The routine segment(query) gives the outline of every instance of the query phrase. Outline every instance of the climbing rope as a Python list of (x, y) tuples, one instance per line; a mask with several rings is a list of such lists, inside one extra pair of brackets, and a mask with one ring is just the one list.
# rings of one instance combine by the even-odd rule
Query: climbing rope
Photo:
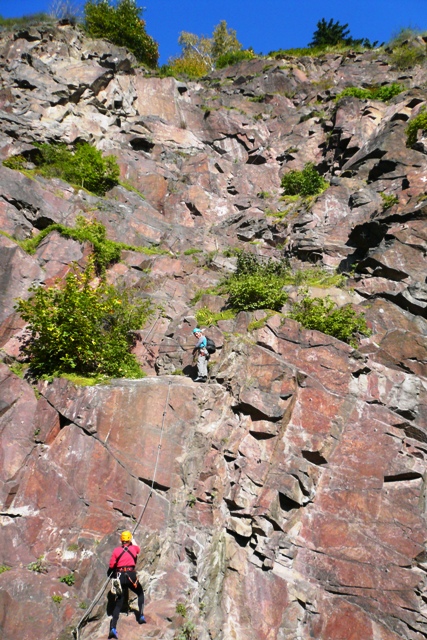
[[(165, 407), (163, 413), (160, 435), (156, 459), (150, 491), (140, 515), (131, 534), (133, 535), (140, 524), (150, 499), (153, 493), (155, 481), (162, 443), (165, 419), (169, 402), (170, 392), (170, 387), (171, 383), (169, 381)], [(109, 575), (105, 580), (101, 588), (93, 600), (83, 616), (73, 631), (73, 635), (75, 636), (76, 640), (80, 640), (80, 630), (92, 611), (102, 596), (106, 588), (110, 581)]]

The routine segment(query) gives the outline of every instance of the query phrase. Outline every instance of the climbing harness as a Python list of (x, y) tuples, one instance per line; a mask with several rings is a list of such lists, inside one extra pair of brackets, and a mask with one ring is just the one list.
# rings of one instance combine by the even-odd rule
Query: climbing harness
[[(132, 531), (132, 537), (141, 521), (153, 492), (162, 443), (165, 419), (169, 402), (171, 381), (169, 382), (166, 402), (162, 418), (162, 422), (156, 459), (150, 491), (140, 515)], [(84, 623), (88, 618), (93, 609), (100, 599), (110, 581), (110, 576), (108, 576), (104, 582), (101, 588), (93, 600), (73, 631), (73, 635), (75, 636), (76, 640), (80, 640), (80, 630)]]

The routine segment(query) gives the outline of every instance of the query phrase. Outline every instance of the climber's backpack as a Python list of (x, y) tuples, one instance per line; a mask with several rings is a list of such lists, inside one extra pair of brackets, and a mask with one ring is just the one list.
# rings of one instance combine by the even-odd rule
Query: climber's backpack
[(206, 338), (206, 348), (209, 354), (212, 354), (216, 352), (216, 346), (214, 342), (211, 338), (207, 337)]

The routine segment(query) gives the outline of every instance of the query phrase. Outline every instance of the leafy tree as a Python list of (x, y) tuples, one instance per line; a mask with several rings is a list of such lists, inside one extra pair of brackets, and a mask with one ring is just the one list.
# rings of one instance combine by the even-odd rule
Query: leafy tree
[(112, 0), (88, 0), (84, 6), (85, 24), (88, 34), (95, 38), (105, 38), (117, 45), (127, 47), (139, 61), (153, 68), (157, 66), (158, 56), (158, 46), (154, 39), (146, 33), (145, 22), (141, 17), (143, 9), (136, 4), (136, 0), (116, 0), (115, 4)]
[[(215, 27), (211, 37), (201, 36), (188, 32), (183, 31), (180, 35), (178, 41), (183, 50), (179, 57), (173, 58), (169, 61), (169, 67), (172, 73), (185, 73), (191, 77), (201, 77), (214, 69), (218, 62), (222, 57), (242, 51), (242, 45), (237, 39), (236, 31), (228, 28), (225, 19)], [(249, 57), (254, 57), (251, 53)]]
[(237, 33), (234, 29), (228, 28), (225, 20), (223, 20), (214, 28), (212, 39), (212, 57), (214, 61), (218, 60), (223, 55), (242, 50), (242, 45), (237, 38)]
[(178, 73), (186, 73), (191, 77), (201, 77), (213, 69), (213, 65), (211, 53), (212, 49), (212, 40), (205, 36), (198, 36), (189, 32), (182, 31), (179, 37), (178, 42), (182, 49), (181, 56), (175, 58), (170, 61), (170, 65)]
[(142, 372), (134, 356), (129, 351), (131, 341), (129, 331), (142, 327), (150, 311), (147, 301), (134, 301), (127, 290), (121, 291), (106, 282), (104, 278), (94, 279), (95, 273), (94, 264), (91, 260), (83, 273), (72, 272), (67, 275), (64, 282), (52, 287), (34, 287), (30, 290), (33, 294), (29, 300), (17, 300), (16, 309), (29, 326), (31, 338), (28, 344), (22, 350), (29, 358), (31, 369), (35, 375), (57, 375), (63, 373), (75, 373), (85, 376), (142, 377)]

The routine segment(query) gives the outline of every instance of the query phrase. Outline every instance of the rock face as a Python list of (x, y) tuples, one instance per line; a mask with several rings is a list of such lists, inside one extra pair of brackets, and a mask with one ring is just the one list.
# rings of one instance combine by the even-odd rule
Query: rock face
[[(427, 637), (427, 573), (425, 483), (427, 448), (427, 300), (426, 277), (427, 158), (421, 133), (412, 150), (406, 147), (405, 127), (426, 103), (427, 67), (418, 66), (402, 75), (381, 51), (296, 59), (258, 59), (241, 63), (194, 84), (148, 75), (125, 50), (85, 38), (79, 30), (68, 27), (38, 27), (0, 35), (0, 159), (21, 153), (30, 163), (36, 142), (87, 140), (117, 157), (123, 182), (101, 199), (56, 179), (48, 180), (0, 166), (0, 297), (0, 497), (0, 625), (4, 639), (29, 640), (40, 627), (46, 640), (68, 639), (105, 580), (105, 570), (120, 530), (137, 528), (135, 536), (142, 549), (137, 568), (147, 598), (145, 637), (217, 639), (280, 640), (420, 640)], [(79, 214), (102, 221), (110, 238), (138, 246), (158, 245), (168, 253), (153, 256), (124, 250), (121, 262), (108, 269), (109, 281), (135, 288), (163, 309), (137, 335), (135, 351), (149, 376), (140, 380), (119, 380), (93, 387), (78, 387), (63, 379), (33, 384), (13, 373), (26, 327), (14, 310), (15, 298), (28, 296), (30, 285), (49, 285), (66, 274), (73, 261), (84, 267), (91, 248), (51, 232), (30, 257), (16, 243), (55, 222), (73, 226)], [(199, 290), (206, 291), (196, 306), (220, 311), (226, 300), (206, 292), (235, 268), (230, 249), (238, 247), (267, 257), (286, 257), (296, 269), (313, 263), (350, 274), (348, 292), (329, 291), (336, 301), (364, 311), (373, 334), (356, 348), (278, 315), (244, 312), (209, 329), (219, 349), (212, 359), (209, 384), (199, 385), (179, 373), (190, 371), (195, 308), (190, 301)], [(281, 197), (280, 176), (312, 161), (331, 185), (313, 201), (288, 202)], [(366, 86), (400, 81), (406, 89), (388, 103), (348, 98), (333, 100), (347, 86)], [(111, 603), (104, 595), (79, 629), (81, 640), (106, 637)], [(122, 615), (119, 624), (120, 637), (135, 640), (142, 635), (133, 618)], [(74, 584), (59, 581), (72, 573)]]

